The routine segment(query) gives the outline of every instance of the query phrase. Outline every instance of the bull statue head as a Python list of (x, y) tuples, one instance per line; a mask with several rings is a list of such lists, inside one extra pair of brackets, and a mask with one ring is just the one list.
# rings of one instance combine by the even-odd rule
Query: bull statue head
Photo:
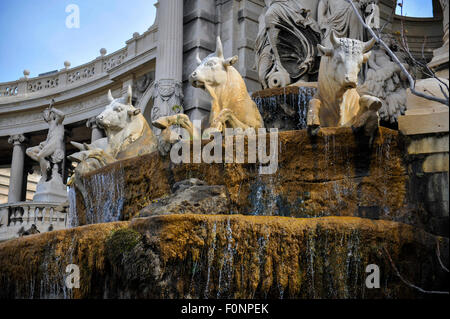
[(101, 114), (97, 116), (96, 120), (98, 124), (104, 127), (105, 131), (113, 132), (122, 130), (132, 121), (134, 117), (140, 114), (140, 110), (136, 108), (132, 105), (132, 91), (131, 86), (129, 86), (126, 94), (120, 98), (114, 99), (111, 93), (111, 90), (108, 91), (108, 99), (110, 103)]
[(207, 87), (216, 87), (225, 84), (227, 81), (227, 68), (233, 65), (238, 61), (238, 57), (234, 56), (226, 59), (224, 58), (223, 49), (222, 43), (220, 37), (217, 37), (216, 51), (208, 56), (202, 61), (197, 54), (197, 60), (198, 66), (192, 74), (190, 75), (189, 80), (192, 86), (203, 89)]
[(371, 52), (369, 52), (374, 45), (376, 41), (374, 38), (369, 41), (365, 42), (353, 39), (343, 38), (338, 38), (334, 30), (330, 34), (330, 41), (332, 45), (332, 49), (318, 44), (318, 51), (324, 56), (328, 57), (331, 61), (328, 65), (333, 66), (333, 72), (327, 72), (341, 88), (348, 89), (356, 88), (358, 83), (358, 75), (363, 63), (366, 63), (370, 59)]

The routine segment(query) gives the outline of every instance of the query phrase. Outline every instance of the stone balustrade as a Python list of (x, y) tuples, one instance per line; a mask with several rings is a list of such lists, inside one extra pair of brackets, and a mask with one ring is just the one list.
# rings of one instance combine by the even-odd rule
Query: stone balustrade
[(156, 24), (141, 34), (135, 33), (131, 39), (126, 42), (126, 46), (108, 55), (105, 49), (101, 49), (98, 57), (88, 63), (72, 68), (69, 61), (64, 61), (64, 68), (56, 72), (52, 72), (33, 78), (28, 77), (29, 71), (25, 69), (23, 78), (18, 80), (0, 84), (0, 137), (18, 134), (27, 134), (47, 129), (47, 125), (41, 115), (43, 108), (47, 107), (50, 100), (55, 99), (60, 110), (66, 114), (64, 124), (68, 125), (87, 120), (100, 114), (108, 102), (105, 94), (110, 88), (113, 94), (121, 95), (122, 87), (128, 87), (126, 81), (134, 76), (139, 76), (154, 67), (157, 51), (157, 36), (158, 28)]
[(36, 225), (37, 229), (42, 233), (54, 230), (58, 230), (67, 228), (67, 217), (68, 205), (59, 203), (20, 202), (13, 204), (4, 204), (0, 205), (0, 241), (6, 240), (19, 237), (21, 232), (29, 230), (33, 224)]
[(136, 56), (155, 48), (156, 46), (156, 36), (157, 28), (154, 26), (141, 35), (135, 33), (132, 39), (128, 40), (125, 47), (108, 55), (104, 49), (101, 50), (101, 55), (88, 63), (69, 69), (70, 63), (64, 68), (59, 71), (46, 74), (33, 78), (23, 77), (15, 81), (0, 83), (0, 105), (4, 102), (6, 103), (11, 97), (20, 98), (18, 97), (31, 98), (30, 94), (43, 93), (53, 94), (72, 87), (78, 84), (82, 84), (98, 78)]
[(127, 59), (128, 55), (127, 46), (109, 55), (102, 56), (86, 64), (70, 69), (62, 69), (61, 71), (44, 75), (31, 79), (24, 77), (19, 80), (0, 84), (0, 99), (8, 97), (18, 97), (22, 95), (48, 91), (49, 93), (53, 90), (57, 89), (61, 89), (88, 81), (97, 77), (122, 64)]

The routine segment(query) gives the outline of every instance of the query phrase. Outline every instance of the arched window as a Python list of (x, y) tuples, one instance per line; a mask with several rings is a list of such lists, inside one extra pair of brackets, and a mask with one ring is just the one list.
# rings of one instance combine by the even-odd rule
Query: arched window
[(402, 15), (407, 17), (424, 18), (433, 18), (433, 0), (397, 0), (396, 15)]

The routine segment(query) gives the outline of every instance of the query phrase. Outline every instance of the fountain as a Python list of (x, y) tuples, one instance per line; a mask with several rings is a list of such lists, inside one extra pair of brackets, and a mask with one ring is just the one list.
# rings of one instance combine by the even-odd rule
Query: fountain
[[(177, 114), (157, 119), (152, 124), (163, 131), (157, 139), (140, 113), (131, 103), (131, 87), (120, 100), (108, 95), (110, 103), (97, 119), (107, 126), (107, 138), (88, 145), (75, 144), (80, 151), (70, 157), (79, 163), (70, 182), (68, 228), (0, 243), (0, 298), (149, 298), (218, 299), (255, 298), (304, 299), (327, 298), (424, 298), (418, 286), (427, 291), (448, 292), (449, 230), (440, 223), (448, 223), (448, 173), (446, 177), (447, 188), (436, 186), (436, 198), (415, 191), (424, 187), (421, 178), (426, 174), (424, 157), (410, 155), (410, 143), (401, 133), (378, 125), (378, 110), (381, 104), (377, 97), (357, 94), (358, 72), (363, 61), (368, 61), (373, 43), (339, 37), (332, 31), (325, 37), (327, 45), (317, 47), (323, 54), (317, 83), (304, 83), (256, 92), (250, 97), (242, 77), (232, 66), (238, 57), (224, 58), (222, 44), (219, 37), (215, 53), (205, 58), (190, 76), (191, 84), (210, 93), (212, 98), (210, 119), (206, 126), (209, 133), (226, 136), (226, 128), (239, 129), (231, 141), (234, 150), (242, 140), (244, 163), (236, 161), (238, 153), (211, 163), (192, 160), (197, 156), (190, 153), (186, 161), (176, 162), (170, 156), (175, 144), (182, 142), (192, 150), (211, 142), (194, 134), (193, 125), (186, 114)], [(270, 139), (263, 127), (279, 129), (276, 146), (277, 168), (272, 174), (263, 174), (261, 161), (251, 161), (253, 141), (267, 150)], [(65, 283), (68, 276), (66, 265), (76, 265), (80, 271), (80, 289), (69, 289)], [(379, 289), (372, 289), (367, 283), (368, 270), (375, 265), (382, 275)], [(318, 30), (305, 10), (304, 20), (294, 23), (309, 27), (308, 34)], [(330, 60), (344, 54), (348, 59), (337, 62), (340, 71), (332, 74)], [(282, 55), (272, 66), (279, 76), (283, 69), (279, 64), (287, 57)], [(428, 181), (445, 181), (445, 175), (427, 176)], [(227, 141), (214, 148), (226, 154)], [(313, 36), (305, 46), (309, 47), (319, 39)], [(273, 4), (288, 10), (289, 6), (281, 2)], [(253, 130), (253, 134), (243, 135), (244, 130)], [(317, 64), (310, 62), (311, 73)]]

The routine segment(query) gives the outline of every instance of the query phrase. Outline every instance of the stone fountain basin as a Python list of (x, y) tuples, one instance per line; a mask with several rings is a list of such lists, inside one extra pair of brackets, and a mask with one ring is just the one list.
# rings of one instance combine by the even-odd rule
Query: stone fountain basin
[[(448, 265), (449, 238), (438, 237), (408, 225), (396, 222), (348, 217), (295, 218), (264, 216), (180, 214), (135, 219), (131, 222), (120, 222), (91, 225), (15, 239), (0, 244), (0, 298), (423, 298), (428, 296), (404, 283), (398, 276), (395, 267), (404, 279), (426, 290), (448, 290), (448, 275), (439, 264), (438, 252), (444, 265)], [(80, 270), (80, 289), (65, 289), (65, 269), (68, 264), (76, 264)], [(380, 288), (368, 289), (364, 283), (368, 275), (365, 268), (370, 264), (378, 265), (380, 272)]]
[[(129, 220), (138, 215), (140, 210), (158, 199), (169, 195), (174, 183), (191, 178), (197, 178), (211, 185), (224, 185), (230, 202), (229, 213), (234, 214), (299, 217), (348, 216), (399, 221), (423, 228), (429, 231), (422, 217), (427, 214), (418, 208), (416, 194), (410, 194), (411, 183), (404, 154), (401, 136), (395, 131), (382, 128), (371, 149), (348, 128), (323, 128), (316, 138), (310, 138), (305, 130), (279, 132), (279, 160), (278, 171), (272, 175), (260, 175), (258, 171), (259, 164), (173, 164), (168, 157), (161, 157), (158, 152), (118, 162), (85, 176), (84, 183), (89, 195), (89, 202), (85, 202), (78, 191), (76, 195), (76, 212), (79, 225), (88, 224), (90, 220), (103, 221), (98, 216), (111, 209), (111, 203), (120, 202), (120, 212), (116, 220)], [(110, 198), (110, 194), (116, 194), (114, 198)]]

